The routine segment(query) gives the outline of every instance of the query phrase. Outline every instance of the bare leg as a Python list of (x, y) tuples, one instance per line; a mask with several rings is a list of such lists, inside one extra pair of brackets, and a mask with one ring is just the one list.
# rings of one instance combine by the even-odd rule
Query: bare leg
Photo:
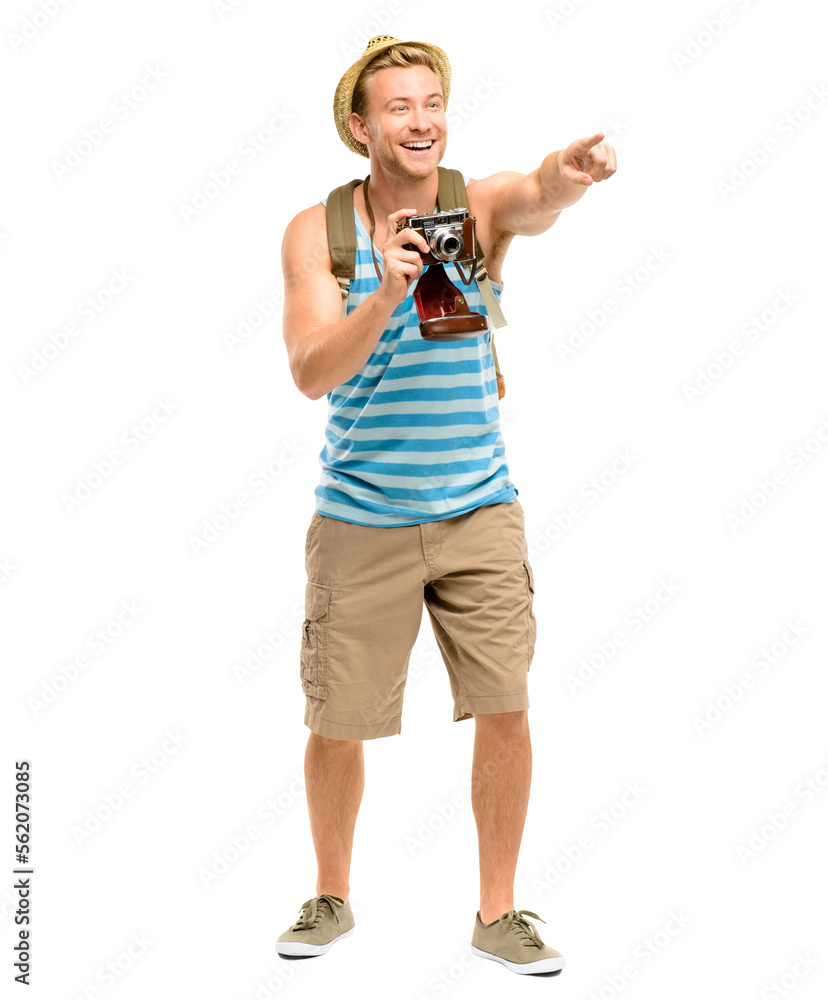
[(347, 902), (349, 897), (349, 876), (355, 824), (364, 788), (364, 767), (363, 744), (361, 740), (339, 740), (320, 736), (312, 732), (309, 737), (305, 758), (305, 778), (310, 824), (318, 863), (317, 896), (325, 893), (337, 896)]
[(515, 872), (529, 798), (532, 759), (527, 710), (515, 712), (475, 715), (475, 734), (472, 776), (472, 804), (478, 831), (480, 866), (480, 915), (483, 923), (492, 923), (503, 913), (514, 908), (513, 893)]

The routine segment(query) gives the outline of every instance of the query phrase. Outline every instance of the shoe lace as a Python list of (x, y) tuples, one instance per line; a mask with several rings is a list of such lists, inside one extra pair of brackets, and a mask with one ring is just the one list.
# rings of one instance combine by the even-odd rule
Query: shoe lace
[(500, 918), (503, 923), (514, 928), (523, 946), (544, 948), (544, 944), (536, 928), (526, 917), (532, 917), (546, 923), (536, 913), (526, 910), (515, 911), (511, 910)]
[(335, 897), (328, 894), (323, 894), (302, 903), (300, 918), (291, 926), (291, 930), (306, 930), (316, 928), (326, 908), (332, 914), (336, 922), (340, 922), (334, 901)]

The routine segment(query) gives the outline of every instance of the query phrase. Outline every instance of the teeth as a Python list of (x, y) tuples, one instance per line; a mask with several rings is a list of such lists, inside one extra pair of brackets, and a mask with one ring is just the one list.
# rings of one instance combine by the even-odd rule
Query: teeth
[(410, 143), (406, 143), (403, 145), (407, 148), (427, 148), (432, 145), (432, 141), (428, 141), (424, 142)]

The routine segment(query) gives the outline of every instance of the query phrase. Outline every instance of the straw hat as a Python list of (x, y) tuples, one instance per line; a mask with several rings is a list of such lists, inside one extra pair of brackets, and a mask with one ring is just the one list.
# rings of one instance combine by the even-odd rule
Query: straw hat
[(338, 132), (344, 143), (352, 150), (368, 158), (368, 149), (364, 144), (356, 140), (349, 127), (349, 120), (352, 113), (353, 93), (359, 77), (365, 67), (382, 52), (396, 44), (405, 44), (424, 50), (432, 57), (445, 87), (445, 98), (447, 103), (449, 94), (451, 73), (449, 62), (444, 51), (438, 47), (428, 43), (411, 41), (405, 42), (392, 36), (380, 35), (370, 39), (363, 54), (343, 75), (336, 89), (333, 108), (335, 121)]

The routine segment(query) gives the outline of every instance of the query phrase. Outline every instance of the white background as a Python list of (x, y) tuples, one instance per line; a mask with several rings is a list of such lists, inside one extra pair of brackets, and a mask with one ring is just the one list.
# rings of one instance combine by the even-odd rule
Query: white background
[[(505, 990), (572, 997), (824, 998), (828, 981), (825, 896), (828, 763), (825, 717), (828, 396), (825, 389), (826, 19), (817, 2), (444, 3), (280, 4), (246, 0), (224, 15), (207, 0), (69, 0), (48, 16), (34, 0), (3, 4), (0, 402), (3, 426), (0, 613), (3, 655), (2, 989), (13, 995), (13, 761), (31, 760), (33, 794), (32, 997), (318, 997), (342, 988), (364, 997), (497, 997)], [(540, 933), (568, 959), (564, 974), (544, 984), (468, 956), (477, 897), (476, 835), (467, 793), (474, 723), (453, 724), (448, 681), (426, 619), (411, 665), (401, 736), (366, 743), (366, 785), (351, 874), (357, 933), (321, 960), (286, 963), (273, 946), (316, 886), (302, 775), (306, 737), (298, 664), (305, 536), (319, 472), (326, 403), (302, 397), (290, 378), (280, 328), (280, 238), (290, 218), (369, 166), (340, 143), (330, 115), (335, 84), (374, 33), (439, 43), (453, 63), (446, 164), (477, 176), (536, 168), (546, 154), (602, 129), (617, 152), (618, 174), (591, 189), (544, 236), (514, 241), (506, 261), (499, 352), (508, 387), (501, 414), (511, 474), (520, 491), (537, 590), (538, 645), (530, 674), (534, 777), (514, 904), (541, 914)], [(274, 117), (279, 129), (251, 160), (239, 148)], [(242, 170), (221, 189), (207, 183), (235, 158)], [(581, 487), (605, 472), (605, 493), (591, 502)], [(251, 501), (230, 521), (219, 517), (241, 491)], [(622, 474), (608, 471), (617, 449), (635, 457)], [(593, 676), (574, 690), (571, 680), (592, 656)], [(643, 790), (633, 805), (618, 805), (628, 783)], [(228, 347), (227, 334), (249, 319), (249, 334)], [(120, 94), (134, 90), (134, 108), (119, 117)], [(96, 479), (115, 448), (124, 460)], [(225, 529), (196, 548), (210, 522)], [(108, 116), (115, 128), (84, 143)], [(560, 357), (580, 328), (584, 346)], [(708, 388), (686, 397), (707, 368)], [(236, 668), (261, 651), (246, 679)], [(66, 171), (70, 148), (87, 154)], [(183, 217), (207, 186), (203, 208)], [(106, 292), (118, 269), (130, 279)], [(581, 515), (560, 528), (572, 502)], [(89, 295), (100, 310), (80, 318)], [(139, 90), (153, 68), (161, 83)], [(88, 497), (66, 503), (85, 481)]]

